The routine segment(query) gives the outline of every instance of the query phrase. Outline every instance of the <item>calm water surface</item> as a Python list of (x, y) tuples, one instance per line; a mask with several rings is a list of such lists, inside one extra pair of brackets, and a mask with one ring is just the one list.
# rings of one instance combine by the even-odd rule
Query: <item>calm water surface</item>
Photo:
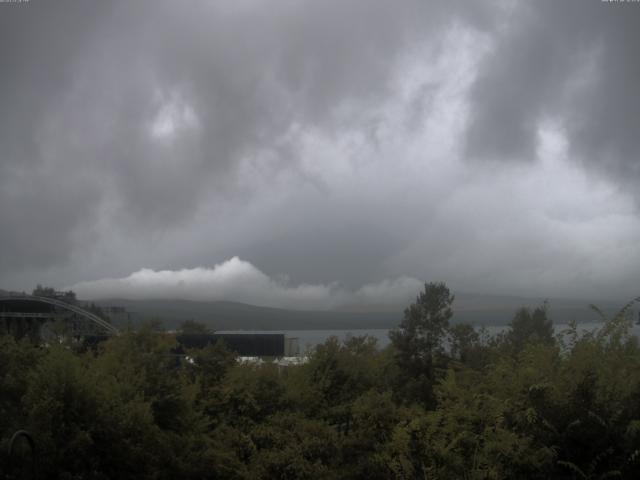
[[(217, 333), (283, 333), (289, 338), (298, 338), (301, 354), (319, 344), (324, 343), (330, 336), (335, 336), (342, 340), (355, 336), (361, 336), (368, 335), (376, 338), (379, 346), (384, 347), (390, 343), (388, 335), (390, 329), (352, 329), (348, 330), (276, 330), (264, 331), (253, 330), (249, 331), (235, 330), (230, 330), (220, 331)], [(579, 332), (591, 331), (602, 326), (602, 323), (580, 323), (577, 328)], [(490, 325), (484, 327), (489, 334), (494, 335), (503, 331), (508, 327), (503, 325)], [(557, 324), (553, 327), (557, 333), (567, 329), (568, 324)], [(632, 330), (633, 335), (640, 336), (640, 325), (634, 324)]]

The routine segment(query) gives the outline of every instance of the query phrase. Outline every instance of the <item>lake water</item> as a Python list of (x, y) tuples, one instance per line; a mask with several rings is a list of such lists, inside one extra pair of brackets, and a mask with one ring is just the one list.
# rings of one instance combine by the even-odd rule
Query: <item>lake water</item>
[[(319, 344), (324, 343), (329, 337), (334, 336), (342, 340), (355, 336), (361, 336), (368, 335), (376, 338), (379, 346), (383, 347), (387, 346), (390, 342), (388, 335), (390, 329), (351, 329), (349, 330), (274, 330), (264, 331), (253, 330), (249, 331), (241, 330), (229, 330), (219, 331), (215, 333), (255, 333), (272, 334), (276, 333), (285, 334), (287, 338), (298, 338), (298, 341), (301, 354)], [(578, 332), (591, 331), (601, 327), (603, 323), (578, 323)], [(490, 325), (484, 327), (490, 335), (495, 335), (503, 331), (509, 327), (502, 325)], [(557, 324), (553, 326), (556, 333), (560, 332), (568, 328), (568, 324)], [(634, 324), (632, 328), (632, 334), (640, 337), (640, 325)]]

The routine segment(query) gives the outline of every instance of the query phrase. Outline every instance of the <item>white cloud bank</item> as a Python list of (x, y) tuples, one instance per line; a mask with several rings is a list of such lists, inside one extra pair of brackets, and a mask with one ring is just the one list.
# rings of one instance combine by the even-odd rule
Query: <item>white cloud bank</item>
[(365, 285), (355, 291), (347, 290), (338, 283), (289, 285), (287, 278), (271, 278), (249, 262), (234, 257), (210, 268), (204, 267), (176, 270), (156, 270), (144, 268), (124, 278), (110, 278), (81, 282), (67, 288), (76, 292), (80, 298), (96, 300), (113, 298), (126, 299), (180, 299), (206, 301), (227, 300), (272, 307), (299, 309), (316, 309), (323, 310), (343, 307), (390, 306), (405, 305), (415, 298), (423, 285), (421, 281), (406, 276)]

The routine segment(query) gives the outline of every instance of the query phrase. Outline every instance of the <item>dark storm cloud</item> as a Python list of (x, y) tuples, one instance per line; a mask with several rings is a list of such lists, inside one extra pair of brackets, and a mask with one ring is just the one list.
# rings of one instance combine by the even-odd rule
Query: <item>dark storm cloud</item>
[[(165, 295), (191, 280), (201, 298), (212, 288), (229, 293), (237, 283), (219, 272), (250, 272), (254, 288), (242, 300), (254, 297), (272, 305), (354, 302), (365, 294), (402, 298), (424, 278), (451, 279), (468, 290), (477, 289), (487, 277), (499, 288), (542, 286), (555, 277), (554, 289), (577, 278), (632, 284), (636, 274), (622, 263), (639, 264), (637, 215), (629, 209), (620, 178), (632, 179), (637, 157), (638, 62), (634, 60), (638, 8), (589, 2), (562, 2), (286, 1), (195, 1), (31, 2), (0, 5), (0, 146), (0, 286), (26, 288), (38, 282), (90, 286), (86, 292), (135, 288), (147, 293), (155, 284)], [(584, 259), (606, 249), (608, 257), (584, 273)], [(476, 157), (526, 161), (493, 164), (491, 173)], [(629, 225), (608, 240), (599, 237), (599, 229)], [(590, 166), (589, 174), (570, 166), (575, 156)], [(573, 255), (580, 234), (594, 241)], [(514, 279), (514, 265), (527, 269), (526, 280)], [(549, 182), (547, 175), (566, 175), (569, 181)]]
[(99, 20), (104, 10), (104, 3), (90, 7), (87, 2), (74, 8), (70, 2), (47, 2), (36, 5), (2, 5), (0, 12), (0, 103), (2, 110), (0, 114), (0, 221), (2, 232), (0, 239), (0, 269), (46, 266), (66, 261), (69, 253), (75, 246), (75, 229), (92, 214), (91, 208), (99, 198), (86, 183), (82, 172), (71, 167), (65, 158), (58, 163), (42, 140), (46, 133), (46, 114), (59, 106), (59, 96), (65, 92), (74, 75), (75, 60), (82, 47), (78, 40), (86, 37)]
[[(150, 231), (187, 224), (206, 190), (234, 195), (233, 173), (239, 159), (267, 148), (295, 122), (339, 130), (341, 126), (331, 122), (333, 112), (343, 100), (368, 103), (384, 96), (398, 54), (408, 43), (429, 35), (447, 13), (437, 4), (356, 1), (352, 2), (188, 2), (47, 2), (33, 1), (26, 5), (2, 5), (0, 39), (2, 60), (0, 137), (2, 146), (2, 216), (9, 235), (4, 235), (0, 250), (13, 252), (11, 258), (31, 257), (24, 262), (55, 263), (77, 246), (67, 238), (75, 228), (91, 228), (101, 203), (109, 204), (115, 229)], [(50, 228), (46, 219), (52, 219), (53, 235), (29, 235), (27, 243), (22, 233)], [(279, 147), (284, 161), (297, 160), (286, 144)], [(26, 220), (14, 214), (16, 209), (41, 213)], [(78, 175), (76, 187), (59, 181)], [(39, 168), (46, 168), (47, 179), (35, 178)], [(9, 185), (21, 192), (8, 198)], [(47, 255), (29, 255), (34, 249)], [(150, 135), (155, 125), (158, 136)], [(20, 222), (32, 222), (28, 229)]]
[(640, 113), (640, 96), (637, 91), (640, 80), (640, 65), (637, 48), (640, 43), (640, 9), (632, 3), (589, 1), (541, 1), (516, 4), (507, 23), (497, 34), (493, 51), (482, 65), (472, 92), (472, 117), (467, 139), (467, 156), (516, 160), (530, 160), (534, 158), (539, 124), (549, 119), (559, 121), (566, 130), (572, 152), (587, 164), (622, 179), (631, 174), (635, 182), (639, 173), (640, 145), (637, 138)]

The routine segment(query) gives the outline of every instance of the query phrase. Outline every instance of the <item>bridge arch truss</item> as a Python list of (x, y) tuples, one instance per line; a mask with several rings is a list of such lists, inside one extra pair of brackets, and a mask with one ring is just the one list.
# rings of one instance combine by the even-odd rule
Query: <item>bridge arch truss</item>
[[(22, 320), (28, 322), (38, 322), (43, 323), (55, 317), (55, 312), (61, 310), (74, 314), (94, 327), (98, 332), (108, 335), (116, 335), (119, 333), (118, 329), (106, 320), (79, 306), (54, 298), (22, 294), (12, 294), (0, 297), (0, 319), (5, 319)], [(48, 311), (36, 311), (42, 308), (32, 308), (29, 312), (29, 302), (33, 306), (41, 306), (45, 305), (51, 307)], [(18, 311), (11, 311), (11, 307), (17, 303), (25, 303)]]

